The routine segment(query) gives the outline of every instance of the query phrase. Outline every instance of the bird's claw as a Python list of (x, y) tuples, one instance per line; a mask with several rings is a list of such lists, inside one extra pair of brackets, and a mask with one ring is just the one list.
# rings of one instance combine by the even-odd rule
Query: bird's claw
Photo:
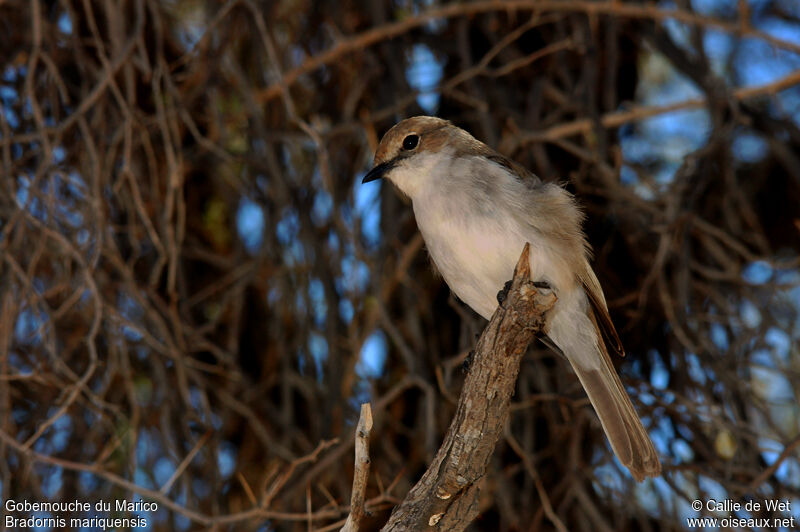
[(468, 373), (469, 370), (471, 366), (472, 361), (474, 357), (474, 350), (470, 350), (468, 354), (462, 363), (461, 368), (463, 373)]
[(508, 293), (510, 289), (512, 284), (512, 280), (508, 280), (505, 284), (502, 290), (499, 291), (497, 295), (497, 300), (500, 305), (507, 299)]
[(544, 295), (553, 293), (553, 288), (548, 281), (534, 281), (533, 284), (541, 294), (545, 294)]

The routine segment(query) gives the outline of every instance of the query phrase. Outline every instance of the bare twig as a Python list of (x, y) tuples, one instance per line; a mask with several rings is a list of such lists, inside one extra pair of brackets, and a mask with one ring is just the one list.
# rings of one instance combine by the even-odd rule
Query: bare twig
[(490, 0), (467, 3), (457, 3), (430, 10), (394, 23), (371, 29), (351, 38), (342, 41), (332, 48), (310, 58), (301, 65), (286, 73), (280, 82), (271, 85), (259, 92), (260, 101), (267, 101), (279, 95), (284, 89), (293, 85), (301, 76), (339, 59), (344, 55), (357, 51), (381, 41), (390, 39), (423, 25), (432, 20), (473, 15), (497, 11), (533, 10), (540, 13), (551, 12), (584, 12), (588, 14), (611, 14), (626, 18), (659, 20), (674, 19), (686, 24), (707, 27), (758, 38), (776, 47), (800, 53), (800, 45), (777, 38), (748, 26), (746, 27), (678, 9), (663, 9), (650, 5), (626, 4), (615, 1), (599, 2), (566, 0), (562, 1), (512, 0), (501, 2)]
[(791, 456), (800, 445), (800, 437), (796, 437), (784, 447), (784, 449), (771, 465), (764, 470), (760, 475), (751, 482), (747, 492), (753, 493), (770, 477), (787, 458)]
[(350, 513), (344, 525), (341, 529), (342, 532), (358, 532), (362, 520), (366, 514), (365, 505), (365, 498), (366, 488), (369, 476), (370, 463), (369, 452), (369, 437), (373, 424), (371, 407), (369, 403), (363, 403), (361, 407), (360, 415), (355, 434), (355, 466), (351, 498)]
[[(697, 98), (671, 104), (651, 106), (642, 106), (620, 111), (611, 112), (600, 117), (600, 124), (606, 128), (614, 128), (651, 117), (681, 110), (696, 109), (706, 106), (709, 102), (704, 98)], [(514, 137), (515, 144), (502, 148), (508, 151), (512, 151), (523, 145), (545, 141), (551, 141), (579, 134), (588, 134), (597, 123), (592, 119), (583, 119), (564, 123), (541, 131), (522, 134)], [(800, 84), (800, 69), (776, 80), (762, 85), (737, 89), (731, 92), (734, 99), (741, 101), (762, 96), (774, 96), (777, 92)]]

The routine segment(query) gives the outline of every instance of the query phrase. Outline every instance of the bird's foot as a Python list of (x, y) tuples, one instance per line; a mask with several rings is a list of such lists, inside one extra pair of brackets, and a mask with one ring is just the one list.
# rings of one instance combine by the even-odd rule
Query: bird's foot
[(508, 280), (505, 284), (502, 290), (498, 291), (497, 298), (498, 304), (502, 304), (506, 300), (510, 289), (512, 284), (512, 280)]
[(468, 354), (462, 363), (461, 368), (463, 373), (468, 373), (469, 370), (475, 353), (474, 350), (470, 350)]
[(546, 281), (534, 281), (533, 283), (539, 292), (543, 294), (548, 294), (553, 292), (552, 286)]

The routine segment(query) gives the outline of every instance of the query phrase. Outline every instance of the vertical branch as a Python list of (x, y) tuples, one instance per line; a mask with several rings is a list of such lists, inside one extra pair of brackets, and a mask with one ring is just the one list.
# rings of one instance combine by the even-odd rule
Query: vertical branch
[(365, 402), (361, 407), (360, 415), (355, 434), (355, 466), (351, 499), (351, 512), (340, 532), (358, 532), (361, 521), (366, 514), (364, 505), (366, 488), (368, 480), (370, 467), (369, 450), (369, 438), (373, 423), (371, 405)]

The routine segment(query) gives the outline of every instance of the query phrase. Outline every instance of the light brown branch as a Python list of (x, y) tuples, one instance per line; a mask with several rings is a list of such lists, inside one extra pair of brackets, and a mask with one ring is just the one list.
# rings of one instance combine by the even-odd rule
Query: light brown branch
[(363, 403), (361, 407), (360, 417), (355, 432), (355, 466), (351, 499), (351, 506), (350, 513), (340, 532), (358, 532), (362, 520), (366, 514), (365, 507), (365, 496), (370, 467), (369, 448), (369, 438), (373, 423), (371, 407), (369, 403)]

